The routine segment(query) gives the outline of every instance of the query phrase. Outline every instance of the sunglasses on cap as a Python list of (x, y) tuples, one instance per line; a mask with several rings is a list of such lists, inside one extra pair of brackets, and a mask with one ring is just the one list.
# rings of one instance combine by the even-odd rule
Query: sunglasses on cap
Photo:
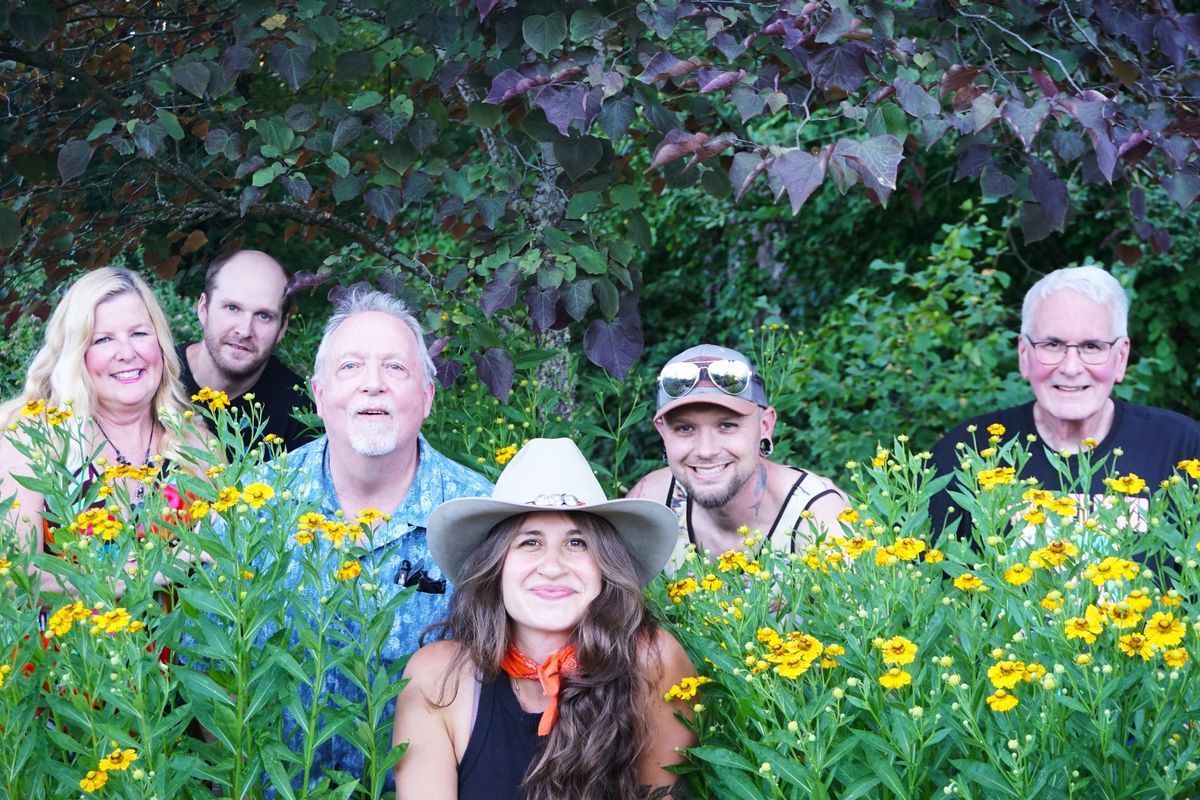
[(754, 377), (752, 369), (747, 363), (734, 360), (722, 359), (708, 362), (695, 362), (685, 361), (668, 364), (662, 368), (657, 380), (659, 387), (670, 398), (677, 399), (694, 390), (702, 377), (706, 375), (710, 383), (723, 392), (732, 396), (741, 396), (748, 390)]

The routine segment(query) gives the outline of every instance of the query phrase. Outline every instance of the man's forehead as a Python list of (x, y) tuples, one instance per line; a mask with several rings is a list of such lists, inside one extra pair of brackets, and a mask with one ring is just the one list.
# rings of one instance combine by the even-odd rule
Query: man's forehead
[(1111, 308), (1077, 292), (1065, 290), (1047, 296), (1036, 307), (1031, 321), (1034, 334), (1040, 338), (1051, 337), (1062, 339), (1089, 338), (1108, 338), (1113, 324), (1113, 313)]
[(331, 335), (328, 345), (331, 353), (382, 356), (386, 355), (410, 357), (416, 345), (412, 330), (400, 320), (388, 314), (380, 312), (368, 311), (349, 316)]

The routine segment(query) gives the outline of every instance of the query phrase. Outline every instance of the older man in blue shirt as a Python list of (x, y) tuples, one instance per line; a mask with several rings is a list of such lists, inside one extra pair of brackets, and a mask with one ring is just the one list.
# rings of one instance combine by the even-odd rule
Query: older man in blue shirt
[[(317, 353), (312, 386), (317, 412), (325, 424), (326, 435), (288, 454), (284, 473), (286, 485), (296, 502), (320, 504), (317, 510), (331, 519), (339, 511), (350, 521), (367, 508), (391, 514), (373, 533), (370, 553), (381, 590), (397, 592), (408, 586), (417, 589), (395, 616), (382, 656), (390, 664), (415, 650), (421, 630), (447, 615), (451, 589), (430, 556), (425, 533), (427, 516), (441, 503), (452, 498), (491, 495), (492, 484), (436, 451), (419, 432), (430, 412), (435, 390), (433, 365), (423, 344), (421, 327), (401, 301), (381, 292), (358, 289), (343, 297), (328, 324)], [(362, 775), (362, 754), (348, 742), (336, 736), (319, 754), (320, 767)], [(348, 679), (336, 673), (327, 681), (326, 690), (352, 699), (361, 695)], [(318, 539), (332, 568), (344, 555)], [(305, 585), (298, 561), (287, 576), (292, 585)], [(331, 593), (333, 569), (325, 570), (327, 586), (307, 588), (309, 592)], [(382, 718), (391, 720), (390, 708)]]

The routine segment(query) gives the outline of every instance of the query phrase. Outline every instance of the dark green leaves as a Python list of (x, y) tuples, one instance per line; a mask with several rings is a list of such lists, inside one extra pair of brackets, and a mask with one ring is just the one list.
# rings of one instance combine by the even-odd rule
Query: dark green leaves
[(273, 46), (270, 51), (270, 61), (271, 65), (288, 87), (295, 91), (301, 87), (311, 74), (309, 63), (314, 51), (313, 47), (306, 45), (299, 45), (292, 47), (280, 43)]
[(10, 9), (8, 23), (14, 34), (30, 48), (39, 48), (49, 37), (53, 31), (55, 16), (53, 6), (43, 0), (33, 0)]
[(206, 93), (210, 78), (210, 70), (206, 63), (198, 61), (191, 61), (178, 65), (170, 70), (170, 79), (179, 86), (199, 98), (203, 98)]
[(525, 43), (533, 50), (544, 57), (561, 45), (567, 34), (567, 26), (565, 18), (561, 12), (557, 12), (548, 16), (536, 15), (526, 17), (522, 25), (522, 32)]

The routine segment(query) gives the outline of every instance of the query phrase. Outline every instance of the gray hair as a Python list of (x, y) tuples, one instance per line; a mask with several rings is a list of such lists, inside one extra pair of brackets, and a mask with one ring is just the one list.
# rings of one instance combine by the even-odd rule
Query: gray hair
[(1129, 301), (1124, 289), (1110, 273), (1097, 266), (1084, 266), (1071, 268), (1062, 268), (1049, 273), (1042, 278), (1029, 289), (1024, 298), (1021, 317), (1021, 334), (1031, 336), (1032, 319), (1041, 303), (1054, 294), (1064, 291), (1074, 291), (1110, 309), (1113, 319), (1112, 334), (1116, 337), (1127, 337)]
[(392, 316), (407, 326), (414, 336), (426, 384), (432, 387), (436, 376), (436, 369), (425, 345), (423, 329), (405, 302), (389, 294), (372, 289), (365, 285), (356, 285), (335, 301), (334, 313), (327, 322), (314, 360), (313, 381), (321, 383), (328, 342), (334, 332), (351, 317), (360, 313), (377, 312)]

